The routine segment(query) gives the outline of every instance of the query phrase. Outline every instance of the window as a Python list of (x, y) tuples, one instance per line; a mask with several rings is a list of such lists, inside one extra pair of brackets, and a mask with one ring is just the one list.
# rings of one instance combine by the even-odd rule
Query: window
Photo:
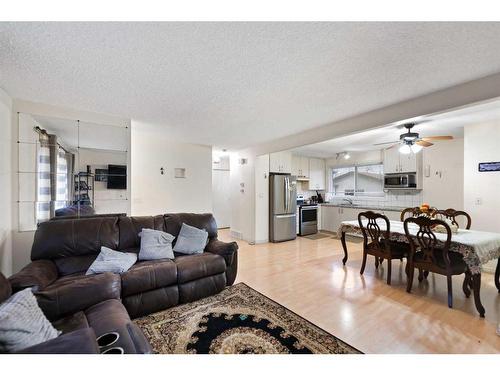
[(332, 187), (331, 191), (334, 195), (357, 196), (378, 196), (383, 194), (383, 165), (379, 163), (378, 164), (374, 164), (346, 167), (332, 168), (331, 172), (332, 178)]

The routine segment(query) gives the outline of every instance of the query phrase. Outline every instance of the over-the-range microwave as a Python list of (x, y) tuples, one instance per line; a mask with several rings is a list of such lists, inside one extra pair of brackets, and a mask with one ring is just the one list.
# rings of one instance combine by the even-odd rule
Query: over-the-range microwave
[(416, 173), (408, 173), (404, 174), (384, 174), (384, 189), (417, 189), (417, 178)]

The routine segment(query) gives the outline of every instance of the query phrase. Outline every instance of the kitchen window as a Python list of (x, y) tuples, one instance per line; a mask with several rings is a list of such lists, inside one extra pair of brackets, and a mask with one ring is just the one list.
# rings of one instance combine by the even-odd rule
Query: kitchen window
[(356, 166), (331, 168), (331, 193), (336, 196), (380, 196), (384, 194), (383, 189), (383, 164), (379, 163), (375, 164), (359, 165)]

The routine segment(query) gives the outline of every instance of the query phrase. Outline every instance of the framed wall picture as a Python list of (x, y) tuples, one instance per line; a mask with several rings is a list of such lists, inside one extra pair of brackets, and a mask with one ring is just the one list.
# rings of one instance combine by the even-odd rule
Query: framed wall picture
[(482, 162), (484, 163), (479, 163), (479, 164), (478, 168), (479, 172), (491, 172), (500, 171), (500, 162)]
[(108, 178), (108, 170), (106, 169), (95, 169), (95, 181), (103, 182), (107, 182)]

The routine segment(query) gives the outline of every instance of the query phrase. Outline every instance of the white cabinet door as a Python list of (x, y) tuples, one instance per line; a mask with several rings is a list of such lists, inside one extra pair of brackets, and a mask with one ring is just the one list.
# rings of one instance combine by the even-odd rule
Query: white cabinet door
[(322, 221), (322, 206), (320, 205), (318, 205), (317, 214), (317, 224), (318, 230), (323, 230)]
[(309, 190), (325, 190), (325, 162), (323, 159), (311, 158), (309, 160)]
[(273, 173), (281, 173), (281, 160), (280, 153), (272, 153), (270, 154), (269, 163), (269, 171)]
[(321, 225), (322, 229), (332, 232), (336, 232), (339, 226), (340, 222), (340, 212), (338, 207), (328, 206), (321, 206)]
[(417, 155), (413, 153), (409, 153), (411, 154), (400, 154), (400, 172), (407, 173), (411, 173), (409, 172), (416, 173), (417, 171)]
[(292, 176), (296, 176), (299, 177), (301, 176), (300, 172), (301, 164), (301, 157), (294, 155), (292, 155), (292, 170), (291, 172)]
[(292, 171), (292, 156), (291, 152), (281, 152), (281, 159), (282, 173), (291, 173)]
[(300, 168), (301, 177), (309, 178), (309, 158), (305, 157), (301, 157), (300, 160)]
[(384, 150), (384, 164), (383, 162), (384, 169), (384, 173), (397, 173), (401, 172), (400, 158), (400, 154), (397, 146), (392, 148)]
[(279, 152), (270, 154), (270, 172), (277, 173), (292, 173), (292, 156), (291, 152), (285, 152)]

